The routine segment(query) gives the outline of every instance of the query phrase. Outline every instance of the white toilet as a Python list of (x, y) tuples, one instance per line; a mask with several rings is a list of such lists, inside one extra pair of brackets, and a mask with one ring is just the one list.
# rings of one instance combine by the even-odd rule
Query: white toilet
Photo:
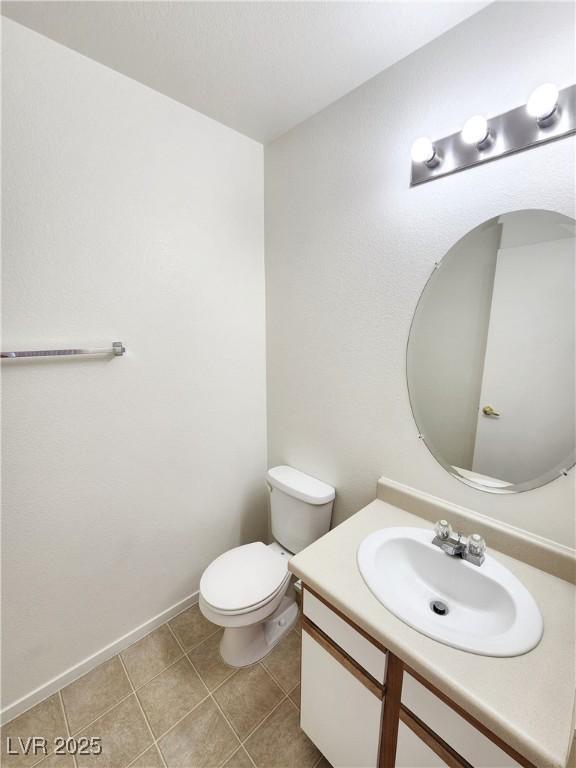
[(199, 605), (204, 616), (210, 621), (225, 628), (220, 647), (223, 660), (231, 666), (240, 667), (252, 664), (263, 658), (293, 626), (298, 617), (298, 609), (287, 565), (289, 557), (310, 544), (329, 530), (335, 491), (331, 486), (288, 466), (279, 466), (269, 470), (266, 477), (270, 494), (271, 526), (274, 542), (268, 545), (258, 542), (237, 547), (222, 554), (207, 567), (201, 578)]

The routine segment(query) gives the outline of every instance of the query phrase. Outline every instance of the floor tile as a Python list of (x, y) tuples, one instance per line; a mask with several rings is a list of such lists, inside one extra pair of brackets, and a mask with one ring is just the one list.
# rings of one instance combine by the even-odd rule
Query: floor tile
[(130, 764), (130, 768), (164, 768), (164, 764), (156, 746), (152, 746), (143, 754)]
[(190, 659), (209, 690), (213, 690), (235, 672), (237, 668), (231, 667), (224, 662), (220, 654), (220, 641), (223, 633), (222, 629), (210, 637), (187, 654)]
[[(67, 737), (67, 730), (58, 694), (55, 694), (16, 718), (2, 727), (1, 732), (1, 761), (3, 768), (26, 768), (40, 761), (44, 753), (34, 754), (31, 750), (29, 755), (25, 755), (18, 741), (19, 736), (23, 741), (35, 735), (47, 739), (47, 751), (52, 752), (55, 737)], [(8, 754), (8, 737), (10, 737), (11, 751), (19, 751), (17, 755)]]
[(294, 688), (300, 681), (300, 671), (301, 641), (300, 634), (291, 631), (273, 650), (262, 662), (262, 663), (271, 673), (285, 691), (288, 692)]
[(121, 656), (129, 676), (135, 688), (138, 688), (175, 661), (182, 655), (182, 651), (167, 625), (163, 625), (124, 651)]
[(194, 605), (174, 618), (169, 623), (176, 636), (186, 651), (195, 647), (208, 637), (218, 631), (218, 627), (207, 620), (202, 614), (198, 605)]
[(63, 754), (52, 754), (42, 760), (35, 768), (75, 768), (74, 759), (70, 753)]
[(62, 690), (62, 696), (71, 732), (75, 733), (81, 728), (97, 718), (131, 692), (131, 686), (118, 657), (113, 657)]
[(207, 699), (194, 710), (159, 741), (159, 746), (169, 768), (212, 768), (221, 764), (238, 748), (239, 744), (238, 740), (218, 709), (211, 699)]
[(296, 706), (300, 709), (301, 688), (300, 684), (290, 692), (289, 696), (290, 698)]
[(254, 768), (253, 764), (244, 749), (241, 747), (225, 764), (222, 768)]
[(245, 743), (244, 746), (258, 768), (312, 768), (319, 759), (321, 754), (299, 727), (299, 714), (290, 701), (285, 700)]
[(241, 669), (214, 692), (214, 697), (240, 738), (244, 739), (266, 716), (283, 697), (282, 691), (262, 667), (258, 664), (251, 667)]
[(93, 768), (123, 768), (154, 742), (134, 693), (79, 734), (84, 736), (101, 738), (102, 751), (101, 755), (76, 755), (78, 768), (88, 767)]
[(145, 685), (137, 694), (147, 718), (156, 737), (159, 737), (209, 694), (187, 657), (184, 657)]

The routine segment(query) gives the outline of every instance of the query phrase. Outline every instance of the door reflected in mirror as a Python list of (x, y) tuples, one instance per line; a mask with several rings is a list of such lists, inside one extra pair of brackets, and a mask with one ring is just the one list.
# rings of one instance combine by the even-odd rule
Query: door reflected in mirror
[(411, 406), (421, 436), (434, 457), (454, 476), (472, 486), (501, 494), (532, 489), (563, 475), (575, 464), (575, 345), (575, 280), (576, 276), (575, 221), (567, 216), (545, 210), (523, 210), (496, 217), (475, 228), (452, 247), (435, 269), (423, 291), (412, 322), (407, 351), (407, 376)]

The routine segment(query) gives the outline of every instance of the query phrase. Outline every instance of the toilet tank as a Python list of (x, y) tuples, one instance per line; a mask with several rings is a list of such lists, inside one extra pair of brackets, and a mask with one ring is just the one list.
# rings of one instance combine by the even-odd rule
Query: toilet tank
[(271, 528), (274, 539), (291, 553), (295, 554), (329, 531), (335, 492), (333, 487), (302, 472), (288, 466), (278, 466), (268, 470), (266, 478), (270, 494)]

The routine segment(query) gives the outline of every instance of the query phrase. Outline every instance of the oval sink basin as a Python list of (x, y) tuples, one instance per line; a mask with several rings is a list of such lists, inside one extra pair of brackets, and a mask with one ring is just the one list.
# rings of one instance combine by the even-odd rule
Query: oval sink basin
[(515, 656), (528, 652), (538, 644), (543, 632), (543, 622), (539, 608), (529, 592), (509, 570), (488, 554), (480, 567), (457, 557), (451, 557), (431, 542), (435, 534), (426, 528), (392, 527), (374, 532), (361, 543), (357, 555), (359, 569), (368, 587), (384, 606), (408, 625), (431, 638), (455, 648), (487, 656)]

